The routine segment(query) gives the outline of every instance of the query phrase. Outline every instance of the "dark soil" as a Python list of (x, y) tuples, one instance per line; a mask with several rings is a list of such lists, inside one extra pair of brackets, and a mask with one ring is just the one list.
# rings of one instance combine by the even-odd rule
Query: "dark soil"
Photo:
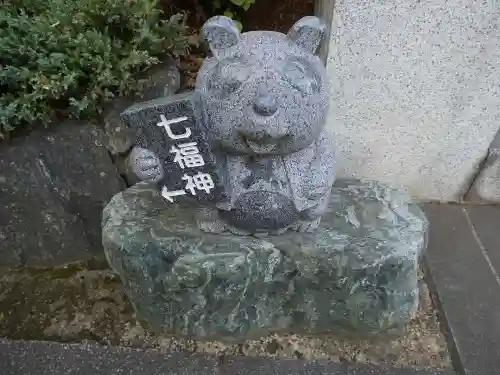
[(230, 344), (219, 341), (199, 341), (153, 332), (137, 319), (118, 276), (109, 269), (104, 259), (96, 259), (92, 262), (71, 265), (63, 268), (43, 270), (27, 269), (0, 269), (0, 336), (11, 339), (40, 340), (63, 342), (82, 342), (88, 340), (108, 345), (144, 348), (156, 348), (166, 351), (217, 353), (224, 351), (229, 355), (259, 356), (285, 358), (321, 359), (365, 363), (380, 363), (438, 368), (451, 366), (444, 336), (440, 332), (439, 321), (422, 274), (420, 294), (420, 307), (414, 318), (398, 337), (383, 336), (367, 340), (352, 340), (331, 335), (323, 335), (319, 337), (290, 334), (273, 334), (257, 340), (249, 340), (242, 344)]
[(314, 0), (257, 0), (255, 4), (246, 12), (242, 15), (242, 22), (246, 30), (270, 30), (279, 31), (285, 33), (300, 19), (305, 16), (314, 15)]
[(189, 56), (181, 57), (179, 65), (180, 70), (181, 74), (181, 87), (179, 91), (181, 92), (194, 89), (196, 80), (197, 74), (205, 57), (205, 53), (202, 51), (193, 51)]
[[(244, 31), (259, 30), (273, 30), (283, 32), (287, 32), (292, 25), (301, 18), (305, 16), (314, 14), (314, 0), (256, 0), (249, 10), (245, 11), (238, 7), (232, 5), (227, 1), (229, 7), (236, 15), (243, 25)], [(218, 10), (213, 8), (213, 0), (162, 0), (162, 4), (163, 8), (167, 14), (182, 11), (188, 12), (188, 24), (194, 29), (199, 29), (209, 17), (223, 13), (226, 7)]]

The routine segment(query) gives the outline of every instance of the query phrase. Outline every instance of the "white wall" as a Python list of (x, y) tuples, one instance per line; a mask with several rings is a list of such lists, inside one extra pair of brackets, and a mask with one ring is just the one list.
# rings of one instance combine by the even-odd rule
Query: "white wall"
[(446, 201), (460, 199), (500, 125), (500, 0), (481, 1), (463, 0), (386, 0), (337, 0), (327, 65), (332, 87), (331, 106), (328, 127), (334, 135), (339, 163), (339, 175), (381, 180), (396, 186), (406, 187), (419, 198)]

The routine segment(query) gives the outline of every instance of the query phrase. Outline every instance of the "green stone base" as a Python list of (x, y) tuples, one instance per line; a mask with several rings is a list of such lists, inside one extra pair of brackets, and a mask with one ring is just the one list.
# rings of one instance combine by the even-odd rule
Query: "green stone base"
[(168, 204), (156, 188), (146, 183), (140, 183), (114, 196), (103, 212), (103, 242), (107, 258), (112, 268), (120, 275), (128, 295), (139, 317), (156, 329), (172, 334), (189, 336), (200, 339), (228, 339), (239, 341), (261, 337), (272, 332), (288, 332), (317, 334), (333, 332), (366, 336), (404, 327), (418, 308), (418, 267), (426, 242), (428, 223), (423, 213), (406, 194), (375, 182), (344, 181), (336, 182), (328, 210), (324, 215), (319, 229), (313, 233), (288, 232), (280, 236), (258, 238), (223, 234), (208, 234), (198, 230), (193, 204)]

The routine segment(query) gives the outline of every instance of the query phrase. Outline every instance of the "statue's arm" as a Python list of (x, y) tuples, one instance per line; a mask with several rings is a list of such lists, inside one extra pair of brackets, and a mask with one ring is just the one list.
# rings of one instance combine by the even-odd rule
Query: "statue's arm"
[(128, 157), (128, 162), (133, 172), (141, 181), (158, 182), (162, 180), (164, 176), (164, 171), (162, 167), (161, 162), (154, 152), (147, 149), (138, 147), (134, 147), (131, 151)]
[(296, 173), (300, 176), (300, 180), (295, 182), (294, 186), (295, 194), (294, 199), (301, 201), (305, 209), (301, 210), (301, 220), (296, 226), (297, 231), (308, 232), (316, 229), (319, 225), (321, 218), (327, 207), (330, 199), (331, 189), (335, 179), (335, 157), (332, 140), (329, 134), (324, 130), (318, 138), (314, 145), (311, 146), (312, 150), (307, 153), (302, 153), (295, 162), (300, 168)]

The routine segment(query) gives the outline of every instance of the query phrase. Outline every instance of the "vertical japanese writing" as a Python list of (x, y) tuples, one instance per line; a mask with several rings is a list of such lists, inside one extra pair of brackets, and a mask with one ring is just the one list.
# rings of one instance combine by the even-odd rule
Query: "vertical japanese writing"
[(176, 146), (172, 146), (170, 150), (171, 153), (175, 154), (173, 161), (178, 164), (183, 169), (186, 167), (191, 168), (205, 165), (204, 159), (200, 153), (196, 142), (191, 142), (187, 143), (180, 144)]
[[(163, 197), (170, 202), (174, 202), (173, 198), (176, 196), (182, 196), (188, 193), (196, 197), (198, 191), (202, 191), (209, 193), (215, 186), (212, 176), (208, 173), (199, 172), (193, 175), (185, 173), (181, 179), (186, 182), (184, 189), (169, 191), (166, 186), (163, 187), (162, 192)], [(197, 142), (185, 142), (174, 145), (170, 149), (170, 153), (174, 155), (173, 162), (177, 164), (181, 169), (200, 167), (205, 165), (205, 161), (202, 156), (198, 147)], [(183, 133), (174, 134), (171, 128), (172, 124), (180, 123), (188, 120), (188, 117), (179, 117), (169, 120), (164, 115), (160, 115), (160, 121), (156, 125), (164, 128), (168, 137), (173, 140), (187, 139), (191, 137), (192, 133), (191, 129), (188, 127), (185, 128)]]
[(169, 138), (174, 140), (183, 139), (189, 138), (191, 135), (191, 129), (188, 127), (185, 128), (185, 132), (182, 134), (174, 134), (170, 126), (172, 124), (179, 123), (188, 120), (188, 117), (185, 117), (185, 116), (172, 119), (173, 120), (167, 120), (165, 116), (166, 115), (160, 115), (160, 120), (161, 120), (157, 125), (157, 126), (164, 127)]

